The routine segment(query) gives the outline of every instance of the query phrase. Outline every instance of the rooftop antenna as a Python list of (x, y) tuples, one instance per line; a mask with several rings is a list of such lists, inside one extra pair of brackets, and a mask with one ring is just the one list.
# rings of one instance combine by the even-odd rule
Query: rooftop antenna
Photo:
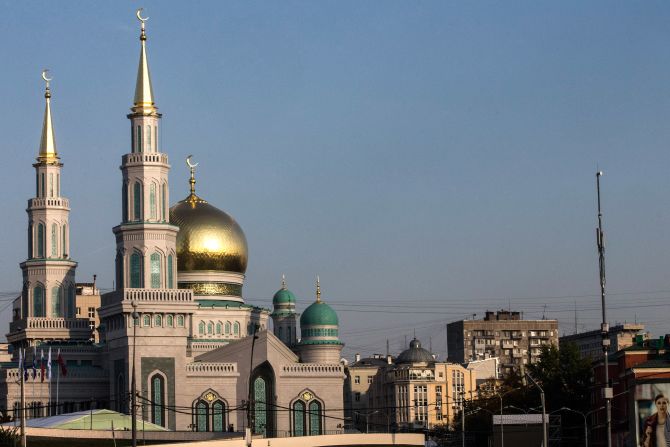
[(578, 332), (578, 323), (577, 308), (577, 304), (575, 299), (574, 304), (574, 334), (577, 334)]
[(433, 336), (429, 337), (429, 350), (432, 354), (432, 337)]
[(405, 334), (404, 338), (405, 336), (405, 341), (404, 346), (407, 347), (407, 335)]
[(387, 337), (386, 342), (386, 356), (388, 357), (390, 355), (389, 340)]
[(607, 447), (612, 447), (611, 430), (611, 407), (612, 389), (609, 383), (609, 366), (608, 353), (610, 344), (609, 331), (609, 326), (607, 322), (606, 313), (605, 287), (606, 283), (605, 270), (605, 236), (602, 228), (603, 223), (601, 207), (600, 186), (600, 178), (604, 174), (599, 169), (596, 173), (597, 199), (598, 215), (598, 227), (596, 230), (596, 235), (599, 258), (599, 269), (601, 296), (602, 312), (602, 322), (601, 326), (602, 346), (604, 357), (604, 372), (603, 395), (606, 401), (606, 431)]
[(544, 304), (543, 309), (543, 313), (542, 320), (546, 320), (546, 310), (547, 306), (548, 305)]

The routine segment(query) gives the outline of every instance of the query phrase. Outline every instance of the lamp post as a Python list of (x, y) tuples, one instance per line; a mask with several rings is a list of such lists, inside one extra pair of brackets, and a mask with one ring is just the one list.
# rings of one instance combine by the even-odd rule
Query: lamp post
[(512, 388), (501, 394), (499, 392), (498, 396), (500, 400), (500, 418), (501, 416), (500, 423), (501, 445), (503, 447), (504, 447), (504, 432), (503, 425), (504, 427), (503, 420), (503, 396), (504, 396), (512, 392), (517, 390), (516, 388)]
[(255, 342), (258, 337), (257, 333), (258, 327), (257, 323), (253, 323), (252, 345), (251, 349), (250, 358), (250, 367), (248, 381), (248, 385), (249, 391), (248, 391), (247, 414), (247, 425), (246, 432), (247, 446), (251, 447), (252, 443), (252, 435), (253, 431), (252, 422), (252, 398), (253, 394), (252, 392), (253, 388), (251, 378), (252, 380), (253, 368), (253, 358), (254, 352)]
[(588, 430), (586, 414), (581, 412), (577, 410), (572, 409), (568, 407), (563, 407), (550, 413), (551, 414), (558, 412), (565, 411), (573, 412), (582, 416), (584, 420), (584, 425), (585, 447), (588, 447)]
[(547, 425), (546, 416), (546, 410), (545, 395), (543, 390), (540, 386), (532, 377), (528, 372), (525, 372), (525, 376), (530, 379), (532, 383), (540, 392), (541, 403), (542, 409), (542, 415), (543, 437), (543, 447), (548, 447)]
[(137, 428), (136, 415), (137, 411), (136, 406), (136, 332), (139, 316), (136, 310), (137, 305), (134, 299), (131, 304), (132, 305), (133, 311), (131, 315), (133, 319), (133, 352), (132, 356), (131, 389), (131, 415), (132, 447), (137, 447)]

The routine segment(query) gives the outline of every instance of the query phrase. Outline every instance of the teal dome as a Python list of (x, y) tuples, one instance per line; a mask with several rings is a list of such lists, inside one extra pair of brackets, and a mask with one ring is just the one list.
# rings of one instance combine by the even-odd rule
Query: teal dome
[(328, 305), (322, 301), (316, 301), (307, 308), (301, 315), (300, 322), (301, 327), (308, 326), (319, 325), (338, 326), (338, 317), (335, 311)]
[(273, 305), (284, 304), (295, 304), (296, 300), (295, 295), (288, 289), (283, 288), (276, 292), (273, 298)]

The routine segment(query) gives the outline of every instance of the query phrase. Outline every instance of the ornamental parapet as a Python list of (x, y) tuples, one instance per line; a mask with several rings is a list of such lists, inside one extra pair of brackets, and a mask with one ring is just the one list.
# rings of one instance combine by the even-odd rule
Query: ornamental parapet
[(186, 364), (186, 373), (190, 376), (218, 376), (222, 374), (237, 374), (237, 364), (235, 363), (200, 362)]
[(78, 329), (89, 330), (89, 319), (79, 318), (65, 318), (43, 317), (28, 317), (22, 320), (16, 321), (10, 323), (10, 332), (22, 329), (64, 329), (69, 330)]
[(101, 305), (104, 306), (124, 301), (129, 302), (135, 301), (138, 302), (173, 302), (188, 303), (193, 302), (193, 294), (191, 290), (177, 289), (125, 289), (121, 292), (113, 292), (105, 294), (101, 297)]
[(326, 374), (330, 373), (339, 375), (344, 374), (344, 366), (337, 364), (291, 364), (289, 365), (282, 365), (281, 369), (282, 375), (303, 375)]
[(61, 198), (33, 198), (28, 200), (28, 209), (34, 209), (50, 207), (51, 208), (55, 207), (69, 210), (69, 200), (65, 198), (59, 197)]
[(156, 163), (166, 165), (168, 164), (168, 156), (163, 153), (131, 153), (123, 155), (122, 160), (122, 164), (127, 166), (128, 165), (139, 164)]

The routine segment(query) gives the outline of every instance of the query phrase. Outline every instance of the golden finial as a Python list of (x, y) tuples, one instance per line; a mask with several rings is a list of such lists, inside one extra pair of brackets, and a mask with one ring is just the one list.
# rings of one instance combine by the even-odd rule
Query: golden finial
[(316, 285), (316, 302), (319, 303), (321, 302), (321, 298), (320, 281), (319, 277), (317, 274)]
[(44, 69), (41, 75), (46, 84), (44, 98), (45, 96), (45, 111), (39, 153), (37, 160), (41, 162), (53, 162), (58, 159), (54, 132), (51, 115), (50, 100), (51, 96), (50, 85), (51, 78), (47, 77), (48, 69)]
[(285, 276), (283, 273), (282, 276), (281, 289), (286, 290), (287, 288)]
[(146, 42), (147, 38), (145, 30), (145, 23), (149, 18), (144, 18), (140, 15), (144, 8), (139, 8), (136, 13), (137, 18), (140, 22), (141, 26), (141, 35), (140, 33), (141, 49), (140, 58), (137, 77), (133, 111), (137, 113), (139, 112), (150, 113), (155, 112), (156, 108), (154, 103), (152, 87), (146, 51)]

